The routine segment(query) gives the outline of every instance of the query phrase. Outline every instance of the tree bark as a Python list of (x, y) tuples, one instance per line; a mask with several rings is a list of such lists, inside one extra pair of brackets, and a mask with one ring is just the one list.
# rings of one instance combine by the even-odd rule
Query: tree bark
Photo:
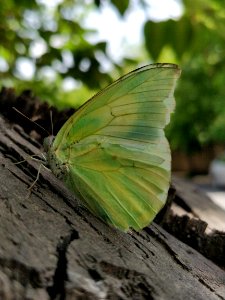
[[(0, 121), (0, 237), (0, 299), (129, 299), (225, 299), (225, 274), (224, 270), (198, 252), (169, 233), (154, 222), (143, 230), (139, 232), (132, 231), (124, 233), (108, 226), (96, 218), (81, 206), (70, 192), (46, 168), (42, 167), (37, 182), (29, 193), (28, 189), (36, 177), (40, 163), (30, 159), (29, 155), (40, 153), (40, 145), (25, 134), (20, 127), (9, 125), (1, 116)], [(179, 190), (177, 196), (187, 195), (186, 191)], [(14, 164), (22, 159), (26, 162), (18, 164)], [(177, 184), (181, 189), (181, 184)]]

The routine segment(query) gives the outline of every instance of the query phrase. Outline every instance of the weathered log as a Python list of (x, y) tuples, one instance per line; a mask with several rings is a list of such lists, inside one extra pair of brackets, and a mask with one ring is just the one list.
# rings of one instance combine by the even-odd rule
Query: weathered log
[[(225, 272), (219, 267), (189, 246), (183, 243), (154, 223), (139, 232), (124, 233), (106, 225), (80, 206), (72, 194), (45, 168), (41, 169), (39, 179), (29, 194), (28, 189), (36, 177), (40, 163), (29, 159), (29, 155), (40, 152), (39, 145), (24, 134), (20, 127), (7, 124), (4, 119), (0, 118), (0, 243), (0, 299), (225, 299)], [(24, 159), (26, 163), (14, 164)]]

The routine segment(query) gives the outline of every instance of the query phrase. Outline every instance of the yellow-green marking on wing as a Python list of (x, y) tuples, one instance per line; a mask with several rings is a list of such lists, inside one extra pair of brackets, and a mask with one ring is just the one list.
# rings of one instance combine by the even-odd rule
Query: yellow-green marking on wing
[(85, 104), (72, 116), (68, 120), (60, 130), (48, 151), (48, 160), (53, 173), (60, 177), (89, 210), (106, 222), (126, 232), (129, 228), (139, 230), (148, 225), (166, 202), (171, 176), (171, 155), (169, 145), (165, 136), (164, 129), (168, 122), (175, 105), (173, 95), (176, 82), (180, 74), (179, 68), (172, 64), (156, 64), (143, 67), (132, 72), (119, 79), (92, 98)]

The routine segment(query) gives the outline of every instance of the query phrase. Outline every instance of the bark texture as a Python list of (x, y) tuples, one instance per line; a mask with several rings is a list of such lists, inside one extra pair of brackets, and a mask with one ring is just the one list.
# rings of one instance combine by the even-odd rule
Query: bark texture
[[(19, 126), (7, 123), (4, 118), (0, 117), (0, 218), (1, 222), (0, 231), (0, 299), (97, 299), (225, 299), (225, 271), (213, 262), (188, 245), (179, 240), (155, 222), (140, 232), (123, 233), (106, 225), (80, 206), (70, 192), (46, 169), (42, 167), (38, 181), (29, 193), (28, 188), (36, 178), (40, 163), (30, 159), (28, 156), (40, 152), (40, 145), (25, 134)], [(198, 225), (198, 217), (206, 222), (200, 213), (201, 207), (198, 212), (187, 198), (194, 196), (204, 203), (204, 196), (196, 191), (189, 195), (186, 189), (190, 190), (182, 181), (174, 183), (178, 191), (175, 195), (176, 202), (183, 201), (190, 208), (189, 217), (185, 208), (179, 207), (183, 212), (178, 215), (176, 209), (179, 205), (172, 206), (173, 214), (167, 212), (167, 217), (160, 221), (164, 228), (170, 228), (171, 233), (175, 232), (170, 225), (172, 218), (189, 218), (189, 223), (194, 217)], [(200, 232), (207, 239), (206, 225)], [(223, 244), (222, 233), (217, 231)], [(26, 162), (18, 164), (14, 164), (22, 159)], [(225, 216), (219, 212), (219, 219)]]

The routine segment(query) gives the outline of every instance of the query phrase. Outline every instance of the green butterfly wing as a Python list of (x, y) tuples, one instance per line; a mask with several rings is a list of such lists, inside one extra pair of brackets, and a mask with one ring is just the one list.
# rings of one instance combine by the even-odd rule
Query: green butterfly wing
[(113, 225), (122, 230), (127, 231), (130, 227), (138, 231), (149, 224), (165, 203), (170, 183), (171, 169), (171, 158), (170, 149), (164, 133), (164, 128), (169, 121), (170, 115), (174, 108), (174, 100), (173, 95), (176, 81), (180, 74), (179, 68), (172, 64), (157, 64), (145, 66), (124, 76), (100, 92), (86, 103), (72, 116), (68, 120), (60, 130), (48, 151), (48, 158), (49, 164), (54, 174), (62, 179), (66, 184), (91, 212), (106, 222)]

